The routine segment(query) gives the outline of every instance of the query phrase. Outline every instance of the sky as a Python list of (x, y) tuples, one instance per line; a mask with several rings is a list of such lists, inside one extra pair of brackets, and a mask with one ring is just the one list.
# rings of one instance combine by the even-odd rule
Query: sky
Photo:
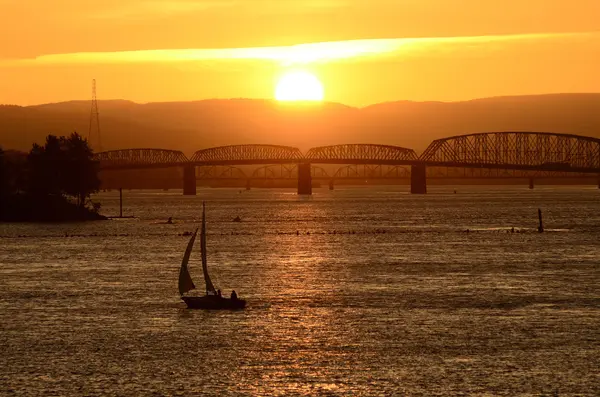
[(213, 98), (273, 98), (277, 81), (288, 72), (301, 70), (314, 74), (323, 84), (325, 100), (359, 106), (393, 100), (454, 101), (493, 96), (572, 92), (600, 92), (600, 0), (197, 0), (0, 0), (0, 103), (25, 105), (91, 98), (91, 80), (96, 78), (98, 99), (126, 99), (138, 102), (186, 101)]

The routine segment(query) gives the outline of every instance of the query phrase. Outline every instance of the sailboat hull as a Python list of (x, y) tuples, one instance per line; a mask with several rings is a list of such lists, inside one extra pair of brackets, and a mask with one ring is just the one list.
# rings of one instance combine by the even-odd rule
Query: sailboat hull
[(209, 295), (197, 297), (197, 296), (184, 297), (180, 298), (187, 304), (188, 308), (193, 309), (218, 310), (237, 310), (245, 308), (246, 304), (246, 300), (236, 299), (231, 299), (215, 296)]

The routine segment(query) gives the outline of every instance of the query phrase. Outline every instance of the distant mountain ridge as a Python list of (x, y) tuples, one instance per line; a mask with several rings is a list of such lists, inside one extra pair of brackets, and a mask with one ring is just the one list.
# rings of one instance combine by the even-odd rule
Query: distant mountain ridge
[[(234, 144), (264, 143), (296, 146), (304, 150), (316, 146), (347, 143), (373, 143), (403, 146), (421, 151), (434, 139), (476, 132), (507, 131), (537, 131), (575, 134), (600, 138), (600, 94), (551, 94), (545, 95), (484, 98), (460, 102), (422, 102), (402, 101), (381, 103), (361, 108), (356, 108), (336, 103), (283, 103), (262, 99), (212, 99), (189, 102), (167, 102), (140, 104), (125, 100), (98, 101), (103, 150), (147, 147), (181, 150), (188, 155), (197, 150), (209, 147)], [(0, 146), (6, 149), (28, 150), (33, 142), (43, 142), (47, 134), (66, 135), (74, 130), (87, 137), (91, 105), (90, 101), (71, 101), (23, 107), (11, 105), (0, 105)]]

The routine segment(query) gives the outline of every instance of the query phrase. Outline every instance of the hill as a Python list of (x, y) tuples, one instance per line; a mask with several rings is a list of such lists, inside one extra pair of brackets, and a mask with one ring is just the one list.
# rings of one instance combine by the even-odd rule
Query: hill
[[(107, 150), (124, 148), (149, 147), (182, 150), (188, 155), (201, 148), (231, 144), (266, 143), (296, 146), (305, 149), (315, 146), (345, 143), (377, 143), (403, 146), (422, 151), (432, 140), (448, 136), (487, 131), (533, 131), (558, 132), (600, 137), (600, 94), (553, 94), (549, 95), (486, 98), (462, 102), (418, 102), (402, 101), (377, 104), (363, 108), (356, 108), (334, 103), (314, 103), (294, 104), (256, 99), (238, 99), (138, 104), (125, 100), (99, 101), (103, 148)], [(50, 132), (59, 135), (77, 131), (87, 136), (91, 104), (88, 100), (23, 107), (0, 105), (0, 145), (8, 149), (28, 150), (33, 142), (41, 143)]]

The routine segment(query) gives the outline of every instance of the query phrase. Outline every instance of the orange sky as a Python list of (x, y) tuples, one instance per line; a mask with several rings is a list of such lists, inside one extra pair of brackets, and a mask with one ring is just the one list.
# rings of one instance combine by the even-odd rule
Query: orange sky
[(97, 79), (99, 99), (125, 98), (139, 102), (238, 97), (272, 97), (275, 83), (280, 75), (291, 69), (309, 70), (319, 77), (325, 88), (325, 99), (357, 106), (391, 100), (458, 100), (491, 96), (559, 92), (600, 92), (600, 0), (179, 0), (0, 0), (0, 103), (29, 104), (89, 98), (92, 77)]

